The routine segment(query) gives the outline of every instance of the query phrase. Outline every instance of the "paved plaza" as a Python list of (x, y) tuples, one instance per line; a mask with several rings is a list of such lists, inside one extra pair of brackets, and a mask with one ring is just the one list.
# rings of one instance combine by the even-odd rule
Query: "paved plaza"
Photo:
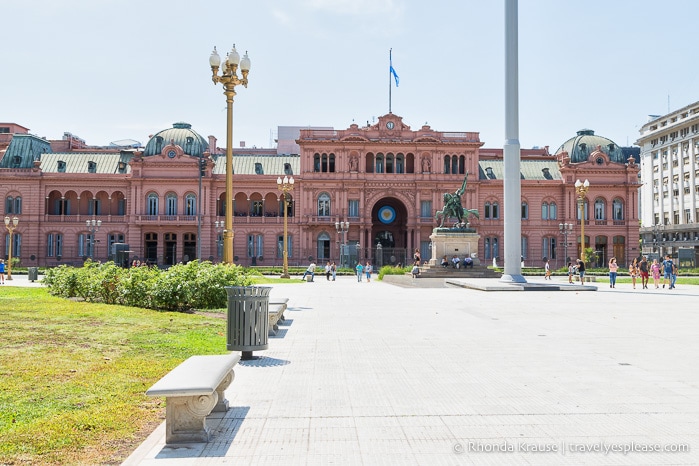
[(555, 291), (484, 292), (470, 289), (405, 287), (376, 281), (358, 283), (355, 277), (342, 277), (332, 283), (317, 275), (315, 282), (273, 286), (272, 296), (289, 297), (288, 322), (256, 361), (242, 361), (227, 392), (231, 410), (208, 419), (215, 436), (211, 443), (165, 447), (163, 423), (123, 464), (128, 465), (216, 465), (221, 464), (298, 465), (355, 464), (359, 465), (580, 464), (646, 465), (699, 463), (699, 342), (699, 287), (680, 286), (675, 290), (632, 290), (630, 285), (619, 284), (613, 291), (601, 284), (597, 292)]

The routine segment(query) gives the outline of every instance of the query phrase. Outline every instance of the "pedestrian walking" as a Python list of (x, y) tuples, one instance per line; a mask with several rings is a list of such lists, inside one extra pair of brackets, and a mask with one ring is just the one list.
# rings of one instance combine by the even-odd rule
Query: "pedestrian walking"
[(546, 260), (545, 265), (545, 279), (551, 280), (551, 272), (550, 267), (549, 260)]
[(5, 284), (5, 264), (3, 259), (0, 259), (0, 284)]
[(665, 255), (665, 259), (662, 263), (663, 283), (662, 287), (665, 288), (666, 283), (670, 289), (674, 288), (671, 281), (673, 268), (673, 262), (670, 255)]
[(653, 277), (655, 288), (657, 289), (659, 288), (660, 280), (660, 264), (659, 264), (657, 259), (653, 259), (653, 262), (650, 268), (650, 272)]
[(328, 281), (330, 281), (330, 276), (332, 271), (331, 267), (331, 263), (328, 261), (326, 264), (324, 271), (325, 271), (326, 279)]
[(618, 267), (617, 261), (615, 257), (612, 257), (609, 261), (608, 265), (609, 269), (610, 288), (615, 288), (615, 287), (618, 271), (619, 265)]
[(675, 285), (678, 274), (678, 269), (677, 264), (673, 264), (670, 285), (670, 289), (675, 289)]
[(335, 281), (336, 279), (336, 264), (334, 261), (331, 263), (331, 267), (332, 281)]
[(568, 262), (568, 275), (569, 283), (572, 284), (573, 282), (573, 277), (575, 273), (575, 268), (572, 263), (573, 262)]
[(585, 264), (583, 260), (578, 258), (577, 262), (577, 266), (581, 284), (584, 285), (585, 268)]
[(414, 252), (413, 258), (414, 262), (418, 262), (418, 266), (420, 264), (421, 260), (421, 255), (420, 250), (416, 248)]
[(642, 256), (641, 260), (638, 265), (638, 273), (640, 274), (642, 285), (642, 289), (648, 289), (649, 273), (649, 268), (646, 256)]
[(636, 283), (638, 272), (638, 265), (637, 260), (635, 257), (629, 267), (629, 274), (631, 278), (633, 287), (633, 289), (636, 289)]
[(363, 268), (363, 266), (361, 262), (358, 262), (356, 266), (356, 271), (358, 282), (362, 282)]
[(367, 261), (365, 267), (364, 266), (364, 271), (366, 275), (367, 282), (370, 282), (371, 280), (371, 275), (373, 271), (373, 267), (370, 262), (371, 261)]

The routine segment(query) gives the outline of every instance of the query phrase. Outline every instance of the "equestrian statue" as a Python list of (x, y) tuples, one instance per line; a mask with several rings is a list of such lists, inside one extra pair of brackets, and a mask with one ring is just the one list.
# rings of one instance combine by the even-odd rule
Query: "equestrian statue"
[(467, 183), (468, 172), (467, 171), (461, 187), (453, 194), (449, 193), (444, 193), (443, 198), (444, 202), (444, 206), (442, 210), (438, 210), (435, 215), (435, 220), (438, 220), (441, 215), (441, 221), (438, 228), (442, 228), (446, 219), (450, 217), (458, 219), (454, 228), (463, 228), (468, 226), (468, 221), (463, 221), (469, 215), (473, 215), (479, 219), (478, 209), (464, 209), (462, 205), (461, 198), (465, 191)]

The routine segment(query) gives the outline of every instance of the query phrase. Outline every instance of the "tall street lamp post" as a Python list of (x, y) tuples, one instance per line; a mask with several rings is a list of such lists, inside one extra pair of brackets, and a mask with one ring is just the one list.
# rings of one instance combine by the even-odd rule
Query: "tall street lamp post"
[(7, 268), (8, 266), (7, 276), (7, 280), (13, 280), (11, 273), (12, 265), (12, 257), (13, 235), (14, 231), (17, 226), (19, 222), (19, 218), (16, 216), (11, 219), (9, 216), (5, 216), (4, 219), (5, 226), (9, 233), (8, 257), (8, 261)]
[(278, 189), (282, 191), (283, 201), (283, 213), (284, 217), (283, 222), (283, 270), (281, 278), (290, 278), (288, 271), (288, 232), (287, 223), (289, 199), (289, 192), (293, 190), (294, 186), (294, 178), (285, 176), (284, 178), (278, 177), (277, 182)]
[(341, 266), (349, 267), (349, 260), (347, 260), (347, 264), (345, 264), (345, 260), (348, 256), (347, 251), (346, 236), (350, 226), (350, 221), (336, 221), (335, 225), (337, 233), (343, 235), (343, 240), (340, 249), (340, 260)]
[[(222, 83), (227, 104), (227, 133), (226, 156), (226, 190), (225, 213), (225, 228), (223, 232), (223, 263), (233, 264), (233, 241), (234, 237), (233, 226), (233, 164), (232, 160), (233, 134), (233, 104), (235, 93), (235, 86), (242, 85), (247, 88), (250, 65), (250, 60), (246, 52), (242, 60), (234, 46), (228, 54), (223, 66), (222, 75), (217, 74), (222, 61), (215, 47), (209, 59), (214, 84)], [(238, 78), (237, 71), (239, 66), (243, 78)]]
[[(559, 223), (559, 229), (560, 233), (564, 236), (564, 248), (565, 260), (567, 263), (568, 259), (567, 249), (568, 243), (568, 236), (572, 231), (574, 225), (571, 223)], [(566, 265), (568, 264), (563, 264)]]
[(86, 220), (86, 226), (90, 234), (89, 240), (90, 248), (90, 252), (89, 257), (94, 258), (95, 237), (95, 233), (100, 229), (102, 221), (100, 220), (93, 219), (91, 220)]
[(578, 204), (580, 213), (581, 229), (581, 255), (580, 257), (584, 264), (586, 259), (585, 256), (585, 246), (584, 223), (585, 225), (584, 199), (589, 189), (590, 184), (587, 178), (583, 183), (578, 179), (575, 184), (576, 193), (578, 197)]

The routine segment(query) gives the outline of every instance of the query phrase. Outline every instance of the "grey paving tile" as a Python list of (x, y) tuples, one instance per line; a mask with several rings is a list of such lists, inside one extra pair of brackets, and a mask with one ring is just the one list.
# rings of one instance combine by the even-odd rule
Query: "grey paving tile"
[[(236, 379), (226, 392), (232, 409), (209, 420), (215, 439), (211, 443), (172, 449), (164, 445), (164, 429), (160, 428), (124, 463), (130, 465), (308, 464), (409, 465), (574, 465), (699, 464), (699, 375), (690, 362), (699, 360), (698, 311), (699, 287), (690, 287), (684, 294), (592, 292), (482, 292), (457, 288), (405, 289), (378, 282), (358, 288), (352, 277), (310, 287), (300, 285), (274, 285), (275, 295), (290, 297), (285, 337), (270, 339), (268, 351), (259, 352), (260, 359), (236, 367)], [(469, 442), (510, 443), (686, 443), (693, 447), (689, 453), (618, 454), (509, 452), (505, 453), (454, 451)]]

